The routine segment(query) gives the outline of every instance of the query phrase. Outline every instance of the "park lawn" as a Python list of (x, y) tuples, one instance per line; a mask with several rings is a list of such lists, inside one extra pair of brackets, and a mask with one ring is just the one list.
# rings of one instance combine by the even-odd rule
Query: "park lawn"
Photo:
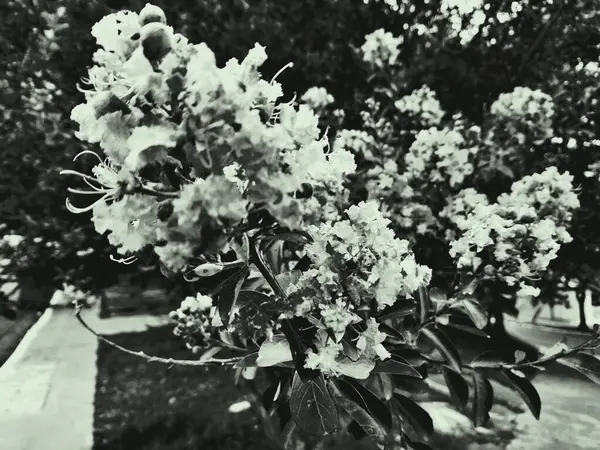
[(11, 320), (0, 315), (0, 367), (4, 364), (15, 350), (29, 329), (35, 324), (39, 317), (38, 313), (34, 311), (20, 311), (15, 319)]
[[(101, 341), (98, 352), (98, 371), (95, 402), (94, 431), (94, 450), (225, 450), (242, 449), (253, 450), (273, 448), (251, 409), (235, 414), (228, 413), (228, 407), (232, 404), (247, 398), (242, 390), (233, 384), (233, 371), (218, 367), (172, 367), (158, 363), (150, 363), (138, 357), (126, 354)], [(111, 337), (113, 341), (127, 348), (157, 356), (188, 359), (192, 356), (179, 339), (172, 334), (172, 325), (150, 329), (144, 332), (123, 334)], [(458, 438), (435, 437), (432, 443), (434, 450), (467, 450), (474, 441), (472, 437)], [(504, 448), (512, 436), (489, 436), (481, 439), (482, 448), (491, 449), (487, 444), (499, 444), (498, 449)], [(342, 448), (346, 450), (370, 449), (367, 442), (347, 441), (328, 448)]]

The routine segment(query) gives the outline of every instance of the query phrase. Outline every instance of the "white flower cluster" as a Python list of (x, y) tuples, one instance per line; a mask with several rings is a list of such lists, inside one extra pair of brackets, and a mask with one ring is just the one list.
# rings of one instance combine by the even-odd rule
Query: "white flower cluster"
[(556, 257), (561, 245), (570, 242), (572, 238), (566, 229), (571, 219), (573, 210), (579, 207), (579, 200), (573, 191), (572, 182), (573, 177), (567, 173), (560, 174), (555, 167), (550, 167), (540, 174), (534, 174), (514, 183), (510, 193), (501, 195), (496, 203), (490, 205), (478, 204), (462, 224), (463, 232), (458, 239), (450, 243), (450, 255), (457, 260), (458, 267), (475, 270), (483, 263), (492, 266), (498, 278), (510, 286), (520, 283), (520, 294), (534, 296), (539, 295), (539, 291), (528, 284), (528, 280), (534, 279), (541, 272), (547, 269), (550, 262)]
[(378, 29), (373, 32), (365, 36), (365, 42), (361, 47), (363, 59), (365, 61), (376, 66), (382, 67), (395, 64), (400, 53), (399, 47), (403, 42), (403, 37), (399, 36), (395, 37), (391, 32), (387, 32), (383, 29)]
[(486, 15), (483, 9), (484, 4), (484, 0), (442, 0), (440, 7), (440, 12), (450, 21), (450, 37), (459, 37), (462, 45), (466, 45), (472, 40), (486, 20)]
[[(263, 80), (258, 68), (268, 59), (264, 48), (257, 43), (240, 63), (235, 57), (221, 67), (217, 67), (215, 55), (204, 43), (193, 45), (167, 25), (164, 11), (148, 3), (139, 14), (127, 11), (108, 15), (93, 27), (92, 32), (101, 48), (94, 55), (95, 64), (89, 71), (90, 90), (86, 92), (86, 102), (73, 108), (72, 117), (80, 126), (78, 137), (90, 143), (98, 143), (108, 158), (93, 169), (93, 176), (66, 171), (80, 176), (102, 198), (87, 208), (69, 207), (76, 212), (93, 209), (96, 229), (101, 233), (108, 232), (110, 241), (122, 255), (130, 255), (151, 244), (163, 263), (172, 270), (182, 270), (201, 242), (204, 228), (212, 230), (225, 229), (246, 218), (253, 205), (261, 205), (282, 225), (296, 227), (308, 220), (319, 222), (325, 217), (330, 218), (331, 208), (322, 206), (341, 193), (344, 177), (356, 169), (352, 154), (343, 148), (328, 149), (328, 141), (319, 138), (318, 118), (309, 106), (277, 102), (283, 94), (279, 82)], [(315, 194), (309, 199), (296, 196), (308, 183)], [(312, 92), (313, 99), (324, 92)]]
[(442, 108), (436, 96), (435, 92), (425, 85), (408, 95), (403, 97), (395, 102), (395, 106), (400, 112), (408, 114), (419, 119), (424, 127), (439, 126), (445, 113)]
[(322, 331), (318, 333), (317, 350), (308, 349), (305, 368), (318, 370), (329, 376), (347, 376), (359, 379), (367, 379), (374, 367), (377, 359), (385, 360), (391, 356), (382, 344), (388, 335), (379, 331), (379, 325), (373, 318), (367, 322), (367, 329), (359, 334), (356, 346), (356, 354), (352, 360), (344, 353), (344, 349), (342, 344), (328, 338), (327, 334)]
[(355, 154), (361, 154), (368, 158), (373, 155), (372, 149), (376, 146), (375, 140), (368, 132), (361, 130), (357, 130), (343, 129), (338, 132), (333, 145), (334, 150), (337, 149), (346, 149), (351, 151)]
[(464, 179), (473, 172), (472, 158), (477, 152), (477, 147), (465, 148), (466, 142), (462, 134), (454, 130), (446, 128), (442, 129), (431, 127), (418, 133), (408, 152), (405, 156), (406, 174), (409, 180), (424, 180), (438, 183), (446, 180), (453, 187), (463, 183)]
[(455, 196), (448, 201), (448, 203), (440, 213), (440, 216), (446, 218), (456, 226), (461, 232), (469, 228), (469, 216), (478, 205), (488, 206), (489, 202), (487, 196), (484, 194), (480, 193), (473, 188), (467, 188), (462, 190)]
[(322, 87), (310, 87), (299, 100), (305, 103), (315, 111), (321, 110), (334, 102), (334, 97), (328, 93), (326, 89)]
[(533, 134), (534, 139), (547, 139), (553, 136), (552, 122), (554, 115), (554, 103), (552, 98), (538, 89), (534, 90), (527, 87), (517, 87), (511, 92), (501, 94), (495, 102), (491, 105), (490, 114), (496, 118), (509, 125), (517, 131), (521, 131), (523, 128)]
[(314, 237), (314, 242), (306, 246), (306, 251), (316, 267), (304, 273), (302, 277), (316, 280), (322, 285), (324, 294), (328, 291), (330, 283), (340, 283), (340, 274), (344, 274), (344, 265), (350, 262), (358, 268), (354, 279), (361, 291), (368, 292), (368, 296), (375, 299), (380, 308), (394, 304), (398, 297), (409, 297), (421, 286), (428, 285), (432, 270), (416, 263), (414, 256), (410, 250), (408, 241), (396, 238), (392, 230), (388, 228), (390, 220), (382, 216), (374, 200), (353, 205), (347, 210), (348, 220), (308, 227), (308, 232)]
[(190, 296), (186, 297), (182, 302), (179, 308), (169, 314), (170, 319), (176, 323), (174, 334), (178, 336), (182, 336), (186, 341), (186, 345), (190, 348), (198, 344), (197, 339), (208, 338), (211, 328), (222, 325), (218, 313), (213, 305), (211, 297), (197, 293), (196, 297)]

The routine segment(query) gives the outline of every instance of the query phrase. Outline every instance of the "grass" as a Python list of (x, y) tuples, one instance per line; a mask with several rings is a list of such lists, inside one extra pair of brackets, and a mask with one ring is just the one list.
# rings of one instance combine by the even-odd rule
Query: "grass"
[[(273, 448), (267, 438), (252, 409), (236, 414), (229, 413), (228, 408), (231, 404), (248, 398), (244, 392), (233, 384), (233, 371), (218, 367), (171, 367), (156, 363), (149, 363), (143, 359), (126, 354), (100, 341), (98, 353), (98, 373), (95, 403), (94, 432), (94, 450), (227, 450), (242, 449), (253, 450)], [(188, 359), (191, 355), (178, 338), (172, 335), (172, 326), (154, 328), (142, 333), (121, 334), (110, 338), (127, 348), (158, 356)], [(465, 450), (475, 441), (472, 437), (456, 438), (435, 437), (431, 443), (436, 450)], [(339, 442), (329, 449), (357, 450), (369, 448), (367, 442)], [(483, 438), (482, 444), (503, 443), (509, 441), (511, 436), (498, 435)]]
[(15, 350), (27, 332), (37, 320), (39, 316), (35, 311), (21, 311), (15, 319), (11, 320), (0, 315), (0, 367), (4, 364)]

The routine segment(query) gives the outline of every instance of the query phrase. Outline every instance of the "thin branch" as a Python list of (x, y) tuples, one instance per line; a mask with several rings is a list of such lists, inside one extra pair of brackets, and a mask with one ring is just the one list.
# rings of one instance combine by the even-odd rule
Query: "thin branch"
[(109, 345), (125, 353), (142, 358), (150, 362), (156, 362), (170, 365), (191, 366), (225, 365), (234, 365), (243, 359), (243, 357), (230, 358), (226, 359), (218, 359), (210, 358), (204, 361), (196, 360), (179, 360), (171, 358), (165, 358), (148, 355), (141, 351), (136, 352), (123, 347), (99, 334), (95, 331), (85, 322), (81, 316), (82, 305), (80, 303), (76, 308), (75, 316), (82, 325), (95, 336)]
[(535, 367), (545, 363), (555, 361), (564, 357), (572, 355), (588, 348), (593, 344), (597, 346), (600, 342), (600, 337), (596, 335), (594, 336), (582, 344), (581, 344), (570, 349), (565, 349), (553, 354), (541, 358), (535, 361), (516, 363), (512, 364), (502, 363), (487, 364), (483, 363), (476, 363), (464, 367), (475, 368), (504, 369), (509, 369), (509, 370)]

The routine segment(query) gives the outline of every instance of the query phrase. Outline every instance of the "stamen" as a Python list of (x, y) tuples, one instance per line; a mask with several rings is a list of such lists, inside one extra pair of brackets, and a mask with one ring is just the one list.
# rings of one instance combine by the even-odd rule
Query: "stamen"
[(76, 155), (73, 159), (73, 161), (76, 161), (81, 155), (86, 154), (90, 154), (96, 157), (101, 164), (102, 164), (102, 160), (98, 154), (90, 150), (84, 150)]
[(112, 255), (109, 255), (110, 259), (115, 262), (127, 265), (129, 265), (137, 261), (138, 258), (135, 256), (131, 256), (123, 258), (116, 258)]
[(290, 62), (279, 70), (273, 77), (270, 82), (271, 83), (273, 83), (278, 76), (285, 70), (288, 68), (294, 67), (292, 62)]

